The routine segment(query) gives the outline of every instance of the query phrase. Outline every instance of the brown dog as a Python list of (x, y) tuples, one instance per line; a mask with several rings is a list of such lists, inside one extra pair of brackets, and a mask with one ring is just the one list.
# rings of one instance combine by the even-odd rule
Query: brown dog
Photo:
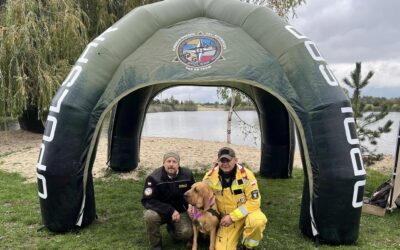
[(193, 184), (190, 190), (188, 190), (184, 195), (187, 202), (192, 206), (193, 212), (193, 229), (194, 233), (193, 240), (192, 250), (197, 250), (197, 244), (198, 232), (210, 235), (210, 245), (209, 249), (214, 250), (215, 246), (216, 234), (219, 223), (220, 218), (220, 214), (218, 212), (214, 194), (211, 188), (204, 182), (198, 182)]

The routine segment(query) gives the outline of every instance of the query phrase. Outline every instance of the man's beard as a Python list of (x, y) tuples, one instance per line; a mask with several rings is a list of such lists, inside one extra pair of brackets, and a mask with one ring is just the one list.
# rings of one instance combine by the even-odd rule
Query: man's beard
[(167, 169), (168, 176), (169, 174), (171, 177), (175, 177), (177, 174), (177, 170), (173, 169)]

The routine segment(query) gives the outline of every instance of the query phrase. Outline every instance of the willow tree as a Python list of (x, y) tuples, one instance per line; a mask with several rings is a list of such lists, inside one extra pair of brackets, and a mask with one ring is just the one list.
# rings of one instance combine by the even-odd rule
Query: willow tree
[(95, 38), (113, 23), (142, 2), (138, 1), (95, 0), (8, 0), (5, 5), (2, 14), (3, 21), (0, 28), (0, 116), (10, 116), (19, 119), (21, 128), (34, 132), (43, 132), (44, 127), (42, 121), (46, 118), (51, 99), (74, 63), (89, 41)]
[[(303, 0), (240, 0), (247, 3), (258, 5), (270, 8), (281, 17), (287, 20), (291, 12), (292, 16), (296, 16), (295, 9), (307, 1)], [(227, 143), (230, 144), (231, 142), (231, 138), (232, 116), (234, 112), (236, 107), (239, 105), (241, 100), (246, 100), (247, 98), (243, 93), (238, 90), (226, 87), (217, 87), (217, 94), (218, 98), (230, 102), (227, 121)], [(254, 131), (254, 125), (246, 124), (238, 115), (238, 118), (242, 121), (242, 125), (248, 128), (242, 128), (242, 131)]]
[(39, 1), (29, 0), (13, 0), (7, 2), (5, 8), (3, 33), (0, 48), (0, 67), (2, 75), (0, 83), (0, 115), (5, 116), (19, 117), (22, 128), (37, 132), (43, 131), (43, 126), (38, 117), (44, 117), (51, 99), (77, 56), (82, 50), (88, 41), (87, 33), (88, 19), (84, 12), (71, 0), (60, 1), (56, 0)]
[(88, 28), (88, 33), (90, 40), (94, 39), (110, 26), (130, 11), (136, 7), (142, 5), (156, 1), (154, 0), (127, 0), (123, 1), (119, 0), (75, 0), (75, 2), (78, 2), (80, 7), (86, 14), (90, 20), (90, 25)]

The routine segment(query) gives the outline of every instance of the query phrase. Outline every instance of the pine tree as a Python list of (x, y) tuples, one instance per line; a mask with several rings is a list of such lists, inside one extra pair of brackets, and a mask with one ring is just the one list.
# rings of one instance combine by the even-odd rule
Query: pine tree
[(370, 125), (374, 124), (387, 116), (390, 107), (386, 105), (382, 106), (379, 112), (367, 112), (365, 104), (361, 100), (361, 90), (367, 86), (374, 73), (373, 71), (369, 71), (366, 77), (362, 79), (361, 62), (356, 62), (355, 70), (351, 72), (350, 79), (346, 78), (343, 79), (344, 83), (354, 91), (350, 99), (352, 104), (356, 126), (357, 133), (361, 144), (360, 146), (362, 151), (364, 164), (367, 166), (374, 164), (375, 162), (383, 159), (383, 154), (376, 154), (376, 148), (371, 149), (362, 143), (366, 142), (377, 147), (378, 142), (377, 139), (380, 138), (381, 134), (390, 132), (390, 128), (394, 121), (389, 120), (381, 127), (371, 130)]

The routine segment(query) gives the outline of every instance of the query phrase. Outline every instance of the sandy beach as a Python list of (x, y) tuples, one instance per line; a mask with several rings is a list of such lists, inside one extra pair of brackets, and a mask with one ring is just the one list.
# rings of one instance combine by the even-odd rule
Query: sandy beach
[[(119, 174), (122, 178), (137, 179), (139, 172), (143, 172), (149, 173), (154, 169), (162, 165), (162, 157), (165, 152), (172, 150), (179, 152), (181, 159), (181, 165), (188, 167), (196, 171), (202, 171), (212, 165), (216, 158), (216, 154), (219, 148), (227, 145), (226, 143), (186, 139), (173, 138), (143, 137), (141, 141), (140, 162), (137, 171)], [(15, 172), (20, 174), (27, 179), (27, 182), (36, 182), (36, 164), (38, 159), (42, 135), (30, 133), (20, 130), (14, 131), (0, 131), (0, 169), (9, 172)], [(241, 146), (240, 145), (230, 145), (236, 152), (240, 162), (244, 162), (255, 172), (259, 171), (260, 157), (260, 149), (253, 147)], [(99, 143), (97, 154), (92, 173), (95, 178), (103, 178), (107, 172), (106, 157), (107, 159), (107, 140), (106, 136), (102, 136)], [(379, 162), (370, 168), (378, 170), (389, 175), (393, 167), (393, 156), (387, 155), (384, 160)], [(302, 166), (299, 154), (297, 152), (294, 163), (295, 167), (301, 168)]]

